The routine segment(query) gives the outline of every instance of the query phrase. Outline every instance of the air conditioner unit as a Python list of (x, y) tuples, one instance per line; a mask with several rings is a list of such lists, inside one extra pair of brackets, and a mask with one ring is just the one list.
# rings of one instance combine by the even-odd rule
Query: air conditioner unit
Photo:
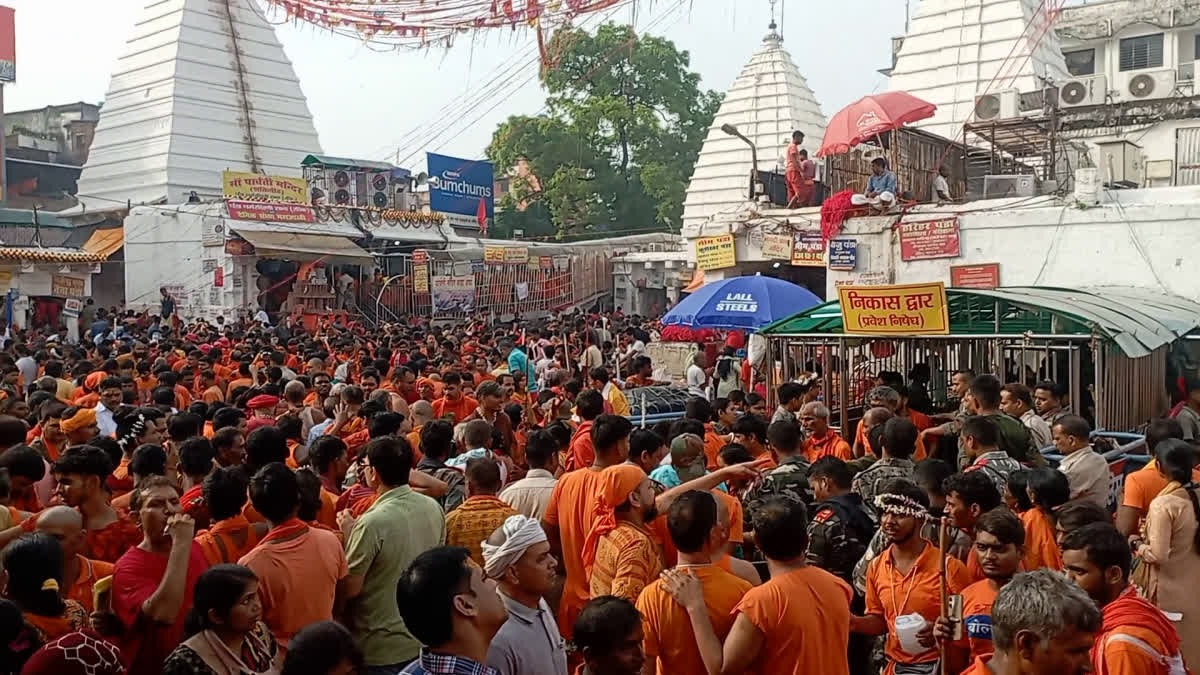
[(975, 100), (974, 117), (975, 121), (992, 121), (1015, 118), (1020, 116), (1019, 103), (1019, 93), (1015, 88), (977, 96)]
[(1068, 81), (1059, 88), (1058, 96), (1059, 106), (1065, 108), (1105, 104), (1108, 92), (1106, 75), (1096, 75), (1095, 76), (1075, 78)]
[(336, 169), (329, 178), (330, 183), (327, 204), (350, 207), (358, 206), (358, 172), (348, 169)]
[(386, 171), (375, 171), (369, 173), (368, 178), (369, 197), (368, 201), (371, 208), (380, 209), (392, 208), (394, 203), (391, 191), (390, 172)]
[(1120, 93), (1124, 100), (1145, 100), (1167, 98), (1173, 95), (1176, 81), (1176, 69), (1168, 69), (1134, 72), (1127, 73)]
[(1143, 162), (1143, 172), (1145, 180), (1146, 187), (1171, 186), (1174, 176), (1174, 161), (1171, 159), (1163, 160), (1147, 160)]
[(1020, 197), (1031, 197), (1035, 195), (1036, 181), (1034, 175), (988, 175), (984, 177), (984, 199), (994, 199)]

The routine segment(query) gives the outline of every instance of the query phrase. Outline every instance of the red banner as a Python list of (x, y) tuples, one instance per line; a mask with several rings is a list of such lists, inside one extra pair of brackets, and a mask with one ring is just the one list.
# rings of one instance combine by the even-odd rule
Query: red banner
[(315, 214), (311, 206), (298, 204), (262, 203), (229, 200), (226, 204), (230, 218), (239, 220), (278, 222), (282, 223), (299, 222), (311, 223), (315, 222)]
[(997, 263), (955, 266), (950, 266), (951, 286), (957, 288), (992, 289), (999, 287), (999, 267)]
[(902, 261), (958, 257), (960, 253), (959, 228), (957, 217), (938, 220), (902, 223), (899, 227), (900, 248)]
[(15, 63), (16, 59), (15, 38), (15, 12), (13, 8), (7, 7), (0, 7), (0, 82), (15, 83)]
[(223, 267), (219, 266), (213, 269), (214, 274), (213, 279), (213, 286), (220, 288), (224, 286), (224, 272)]

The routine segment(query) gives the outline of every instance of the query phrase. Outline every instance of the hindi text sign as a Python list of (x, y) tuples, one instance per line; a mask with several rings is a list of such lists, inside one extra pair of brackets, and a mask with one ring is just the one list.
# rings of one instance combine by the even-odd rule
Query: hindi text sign
[(855, 269), (857, 262), (857, 239), (833, 239), (828, 242), (829, 251), (828, 269), (832, 270), (851, 271)]
[(50, 295), (56, 297), (71, 298), (73, 297), (80, 298), (85, 295), (85, 283), (83, 279), (79, 278), (60, 275), (51, 275), (51, 284)]
[(503, 247), (503, 262), (507, 264), (526, 264), (528, 260), (528, 249), (523, 247)]
[(736, 266), (736, 260), (734, 240), (732, 234), (726, 234), (715, 236), (698, 238), (695, 243), (696, 266), (702, 270), (715, 270)]
[(413, 290), (417, 293), (429, 293), (429, 284), (428, 263), (423, 262), (412, 265), (413, 285)]
[(483, 259), (485, 264), (503, 264), (505, 257), (505, 251), (503, 247), (497, 246), (485, 246)]
[(793, 236), (789, 234), (763, 234), (762, 253), (763, 258), (771, 260), (791, 260), (793, 255)]
[(473, 311), (475, 307), (475, 298), (474, 275), (469, 274), (460, 276), (433, 276), (431, 281), (433, 312), (438, 313), (468, 313)]
[(280, 223), (294, 223), (298, 222), (311, 223), (315, 222), (315, 214), (312, 208), (306, 205), (298, 204), (285, 204), (263, 203), (229, 200), (226, 205), (230, 218), (235, 220), (275, 222)]
[(848, 334), (879, 335), (943, 335), (949, 333), (949, 317), (944, 283), (938, 282), (930, 284), (875, 286), (843, 286), (838, 288), (844, 331)]
[(957, 217), (936, 220), (901, 223), (899, 230), (900, 249), (902, 261), (907, 261), (958, 257), (960, 253), (959, 223)]
[(307, 182), (304, 178), (289, 177), (240, 172), (224, 171), (222, 175), (223, 181), (223, 199), (245, 202), (309, 205)]
[(958, 288), (993, 289), (999, 287), (999, 267), (998, 263), (950, 266), (951, 287)]
[(820, 231), (807, 231), (794, 234), (794, 245), (791, 257), (791, 264), (795, 266), (820, 267), (825, 265), (825, 241)]

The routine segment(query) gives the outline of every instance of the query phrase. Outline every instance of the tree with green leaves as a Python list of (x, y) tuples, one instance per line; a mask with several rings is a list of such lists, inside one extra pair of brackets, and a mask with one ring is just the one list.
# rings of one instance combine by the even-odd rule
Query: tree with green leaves
[(699, 75), (689, 70), (690, 55), (664, 38), (636, 34), (631, 26), (606, 24), (593, 35), (579, 29), (558, 31), (548, 44), (547, 53), (555, 56), (555, 63), (542, 71), (542, 82), (547, 92), (547, 112), (538, 116), (512, 116), (496, 130), (486, 155), (498, 167), (513, 167), (526, 159), (533, 178), (513, 177), (513, 191), (502, 199), (492, 235), (509, 236), (517, 228), (530, 237), (553, 235), (560, 239), (599, 234), (678, 230), (688, 181), (702, 144), (722, 97), (699, 87)]

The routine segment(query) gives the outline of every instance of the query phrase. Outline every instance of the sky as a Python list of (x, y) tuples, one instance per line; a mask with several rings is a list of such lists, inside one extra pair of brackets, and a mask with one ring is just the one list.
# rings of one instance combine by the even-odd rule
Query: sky
[[(360, 41), (329, 33), (309, 24), (285, 22), (282, 12), (264, 14), (278, 24), (277, 33), (295, 67), (326, 154), (363, 159), (389, 160), (410, 168), (424, 165), (424, 151), (480, 159), (496, 126), (512, 115), (540, 113), (545, 96), (537, 81), (536, 49), (533, 31), (482, 31), (459, 41), (454, 47), (415, 51), (375, 51)], [(102, 102), (119, 55), (144, 5), (162, 0), (0, 0), (17, 11), (17, 83), (3, 88), (6, 112), (80, 101)], [(835, 2), (780, 0), (784, 43), (828, 116), (861, 96), (886, 89), (887, 79), (875, 71), (890, 65), (890, 37), (903, 34), (905, 2), (898, 0), (839, 0)], [(640, 30), (666, 37), (691, 54), (691, 68), (700, 74), (703, 87), (724, 92), (760, 45), (771, 16), (768, 0), (637, 0), (636, 11), (621, 8), (612, 19), (627, 24), (632, 18)], [(508, 82), (498, 94), (482, 99), (480, 90), (499, 75)], [(232, 0), (262, 8), (266, 0)], [(602, 16), (586, 22), (594, 26)]]

